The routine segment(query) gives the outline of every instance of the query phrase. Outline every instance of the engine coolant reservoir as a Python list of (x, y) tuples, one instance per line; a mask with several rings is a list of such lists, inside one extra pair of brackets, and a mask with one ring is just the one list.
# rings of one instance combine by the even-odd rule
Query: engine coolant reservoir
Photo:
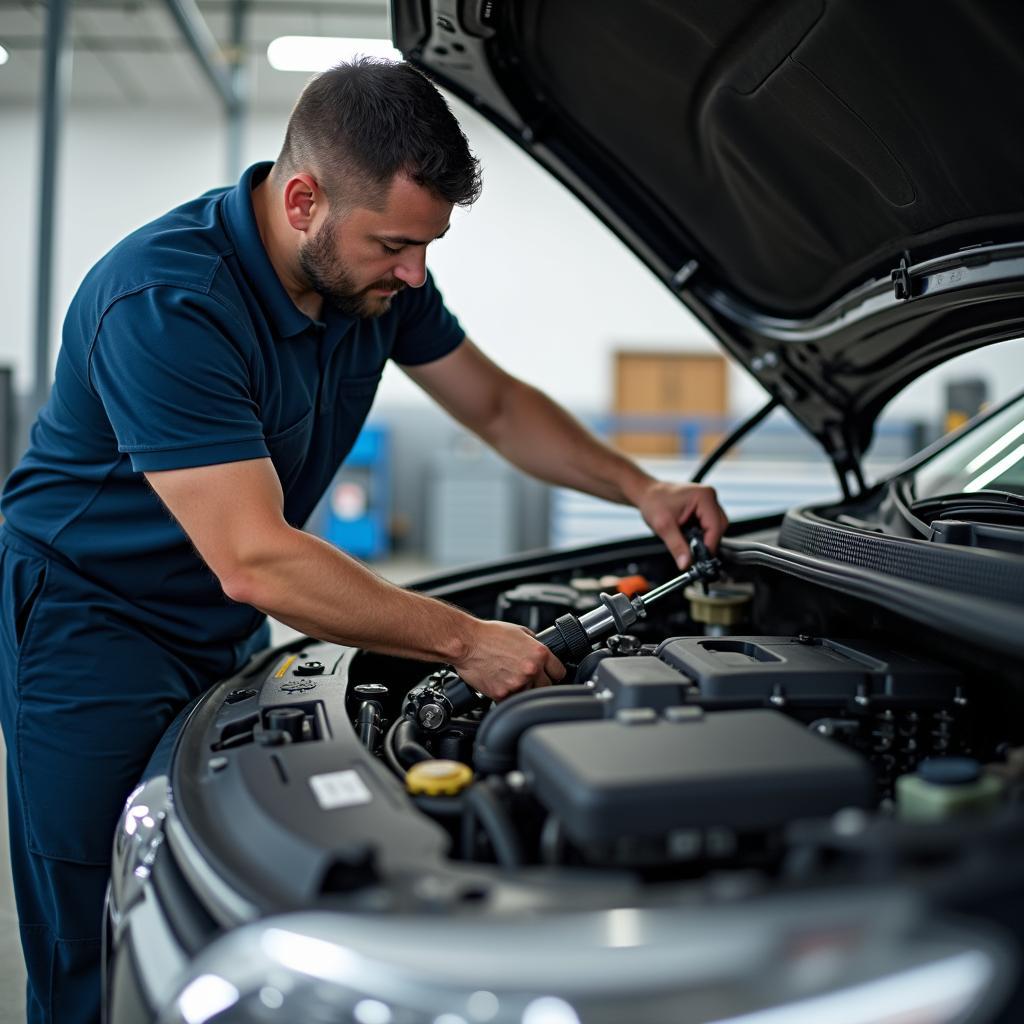
[(979, 762), (970, 758), (951, 758), (926, 759), (919, 764), (917, 772), (899, 777), (896, 783), (896, 794), (899, 816), (904, 820), (922, 822), (936, 822), (989, 811), (999, 804), (1003, 790), (1003, 781), (994, 775), (984, 772)]
[(690, 613), (693, 621), (704, 624), (706, 636), (725, 636), (746, 619), (754, 596), (753, 584), (735, 582), (731, 583), (717, 582), (708, 585), (706, 589), (700, 584), (691, 585), (684, 592), (690, 604)]

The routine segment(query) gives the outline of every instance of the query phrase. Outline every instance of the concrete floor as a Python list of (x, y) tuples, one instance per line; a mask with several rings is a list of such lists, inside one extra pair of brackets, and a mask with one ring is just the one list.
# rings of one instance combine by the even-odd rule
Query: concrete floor
[[(25, 974), (19, 939), (13, 889), (11, 883), (6, 800), (6, 751), (0, 736), (0, 1024), (19, 1024), (24, 1021), (24, 996)], [(406, 558), (378, 564), (374, 568), (379, 574), (399, 584), (424, 576), (433, 571), (433, 566), (420, 560)], [(272, 622), (273, 643), (278, 644), (298, 634), (282, 624)]]

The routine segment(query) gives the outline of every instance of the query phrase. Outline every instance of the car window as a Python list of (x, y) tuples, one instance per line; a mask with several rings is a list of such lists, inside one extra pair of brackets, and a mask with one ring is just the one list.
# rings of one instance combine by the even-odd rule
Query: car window
[(987, 490), (1007, 491), (1024, 495), (1024, 394), (967, 432), (916, 470), (914, 474), (914, 495), (920, 499), (944, 494), (971, 493)]
[[(965, 353), (927, 371), (895, 397), (883, 411), (876, 424), (873, 443), (865, 458), (865, 474), (872, 483), (889, 477), (898, 464), (955, 431), (980, 413), (1003, 407), (1015, 399), (1024, 381), (1024, 339), (1014, 339)], [(1003, 435), (994, 419), (962, 434), (946, 449), (927, 461), (916, 472), (916, 491), (921, 498), (942, 493), (959, 493), (969, 486), (981, 489), (1020, 489), (1024, 462), (996, 468), (1001, 459), (1009, 461), (1021, 438), (1010, 435), (999, 458), (982, 465), (974, 461)], [(1008, 407), (1000, 415), (1013, 421), (1015, 415)]]

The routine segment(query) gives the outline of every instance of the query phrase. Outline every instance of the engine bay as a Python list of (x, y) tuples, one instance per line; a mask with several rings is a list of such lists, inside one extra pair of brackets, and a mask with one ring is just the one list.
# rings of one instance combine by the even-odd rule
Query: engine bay
[[(608, 900), (625, 885), (629, 890), (733, 878), (749, 884), (816, 884), (820, 879), (930, 869), (962, 855), (964, 830), (984, 837), (1018, 799), (1024, 770), (1015, 723), (994, 695), (992, 667), (967, 648), (952, 655), (939, 636), (921, 635), (853, 600), (735, 568), (726, 578), (673, 595), (627, 631), (613, 634), (569, 664), (565, 683), (514, 695), (498, 705), (472, 691), (446, 666), (419, 663), (307, 639), (277, 651), (202, 703), (180, 741), (176, 772), (177, 809), (207, 861), (263, 908), (305, 906), (324, 899), (382, 911), (435, 906), (466, 910), (500, 906), (499, 892), (550, 905), (556, 880), (559, 900)], [(584, 617), (617, 594), (631, 600), (662, 585), (674, 567), (661, 554), (581, 567), (567, 564), (539, 579), (497, 577), (461, 593), (468, 610), (542, 631), (565, 614)]]
[[(512, 855), (479, 823), (461, 821), (452, 842), (466, 859), (496, 860), (510, 867), (532, 864), (628, 868), (686, 875), (724, 865), (763, 865), (784, 848), (783, 832), (790, 823), (854, 810), (936, 820), (962, 812), (967, 803), (943, 807), (942, 782), (917, 800), (897, 787), (925, 761), (963, 773), (958, 799), (976, 787), (977, 807), (991, 806), (992, 790), (975, 755), (994, 757), (970, 712), (965, 675), (947, 665), (859, 639), (735, 634), (721, 621), (712, 621), (698, 635), (661, 637), (654, 621), (636, 633), (614, 635), (571, 668), (572, 683), (519, 694), (493, 706), (487, 701), (436, 729), (424, 729), (413, 712), (455, 680), (443, 668), (416, 685), (399, 706), (378, 706), (389, 726), (367, 749), (381, 753), (425, 812), (449, 822), (444, 806), (471, 784), (454, 766), (472, 766), (475, 782), (502, 811), (517, 841)], [(591, 579), (576, 585), (527, 584), (499, 596), (495, 614), (531, 626), (565, 607), (584, 612), (590, 605)], [(749, 587), (727, 583), (690, 596), (689, 616), (736, 621), (753, 596)], [(378, 711), (354, 691), (348, 708), (355, 723)], [(648, 584), (632, 575), (602, 582), (634, 590)]]

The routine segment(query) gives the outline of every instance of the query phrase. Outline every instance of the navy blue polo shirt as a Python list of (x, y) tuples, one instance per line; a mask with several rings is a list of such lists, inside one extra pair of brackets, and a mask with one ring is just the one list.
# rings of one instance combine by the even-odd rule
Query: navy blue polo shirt
[(460, 343), (464, 333), (429, 277), (422, 288), (401, 290), (384, 316), (364, 319), (347, 316), (326, 302), (323, 323), (313, 321), (295, 306), (275, 273), (259, 236), (250, 190), (267, 175), (269, 162), (248, 169), (236, 187), (211, 191), (134, 232), (112, 249), (87, 275), (68, 310), (52, 393), (32, 430), (29, 450), (8, 480), (0, 509), (11, 531), (126, 601), (137, 622), (170, 638), (203, 645), (241, 640), (258, 627), (264, 617), (251, 607), (230, 602), (141, 474), (270, 456), (283, 486), (285, 518), (301, 528), (353, 443), (367, 415), (387, 359), (411, 366), (442, 358)]

